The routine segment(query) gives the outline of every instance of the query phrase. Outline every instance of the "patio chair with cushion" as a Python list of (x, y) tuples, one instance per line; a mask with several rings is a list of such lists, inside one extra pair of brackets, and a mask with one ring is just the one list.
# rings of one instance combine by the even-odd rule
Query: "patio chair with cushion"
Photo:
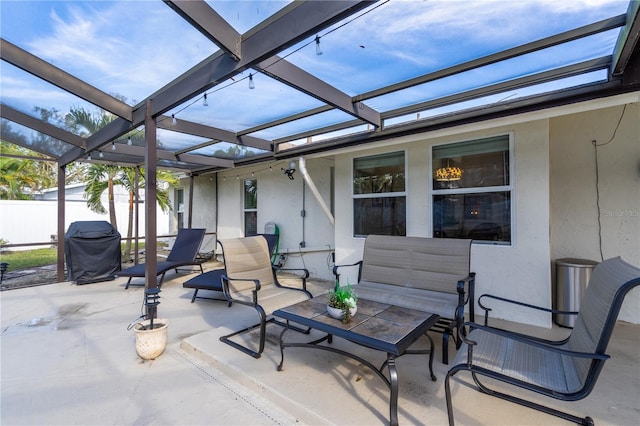
[[(575, 423), (589, 425), (594, 421), (588, 416), (583, 418), (510, 394), (495, 391), (479, 381), (480, 375), (559, 400), (574, 401), (587, 397), (594, 387), (605, 362), (609, 357), (605, 352), (625, 296), (630, 290), (640, 284), (640, 270), (617, 257), (602, 262), (594, 269), (581, 303), (574, 327), (569, 337), (561, 341), (550, 341), (487, 326), (467, 322), (470, 331), (466, 336), (460, 332), (464, 343), (457, 355), (445, 379), (446, 400), (450, 426), (454, 424), (450, 379), (460, 371), (469, 371), (479, 391), (553, 415)], [(556, 313), (565, 313), (483, 294), (479, 301), (484, 297), (515, 303), (520, 306)]]
[[(309, 276), (307, 269), (285, 269), (274, 267), (271, 262), (271, 256), (266, 239), (262, 235), (243, 238), (231, 239), (222, 241), (225, 269), (226, 273), (221, 276), (223, 292), (229, 302), (250, 306), (258, 312), (259, 322), (243, 329), (221, 337), (220, 340), (256, 358), (260, 357), (265, 345), (266, 324), (276, 320), (270, 315), (276, 310), (312, 298), (311, 294), (306, 288), (306, 280)], [(249, 332), (258, 328), (260, 329), (258, 349), (256, 351), (231, 339), (232, 337)], [(280, 283), (276, 274), (277, 270), (290, 272), (297, 271), (302, 275), (296, 275), (295, 281), (300, 280), (300, 287), (285, 286)]]
[[(189, 229), (184, 229), (179, 229), (177, 236), (168, 256), (165, 260), (157, 262), (157, 275), (161, 275), (158, 285), (160, 287), (167, 272), (173, 269), (177, 272), (179, 267), (188, 266), (198, 266), (203, 273), (202, 263), (195, 261), (204, 237), (206, 229), (195, 228)], [(140, 284), (131, 284), (132, 277), (145, 277), (146, 273), (146, 265), (142, 263), (118, 272), (118, 276), (124, 276), (129, 277), (125, 289), (132, 285), (144, 285), (144, 283)]]
[[(225, 274), (225, 268), (221, 268), (208, 271), (202, 274), (197, 275), (194, 277), (183, 283), (183, 287), (186, 288), (195, 289), (190, 303), (194, 303), (197, 298), (202, 299), (224, 301), (228, 301), (228, 306), (232, 306), (232, 302), (227, 300), (223, 293), (222, 282), (221, 276)], [(276, 234), (258, 234), (263, 236), (267, 241), (267, 242), (271, 256), (273, 256), (276, 248), (279, 236)], [(205, 290), (210, 292), (221, 293), (218, 297), (198, 296), (199, 290)], [(219, 241), (216, 244), (221, 245)]]

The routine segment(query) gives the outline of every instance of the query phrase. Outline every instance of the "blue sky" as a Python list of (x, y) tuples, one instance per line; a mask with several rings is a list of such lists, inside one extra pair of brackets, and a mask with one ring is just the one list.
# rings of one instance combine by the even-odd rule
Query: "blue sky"
[[(380, 6), (336, 30), (337, 25), (320, 33), (323, 55), (317, 57), (312, 38), (282, 53), (290, 62), (312, 73), (350, 95), (354, 95), (540, 38), (624, 13), (629, 1), (618, 0), (452, 1), (395, 1), (376, 3)], [(0, 31), (3, 38), (109, 93), (124, 96), (130, 104), (140, 101), (216, 51), (217, 47), (194, 29), (161, 1), (2, 1), (0, 5), (1, 22)], [(261, 74), (255, 75), (256, 89), (248, 91), (246, 73), (209, 91), (207, 108), (197, 98), (172, 110), (179, 117), (231, 130), (246, 128), (320, 105), (319, 101), (301, 94)], [(382, 111), (546, 69), (561, 64), (610, 54), (617, 37), (617, 30), (504, 64), (497, 64), (410, 90), (367, 101), (369, 105)], [(38, 106), (66, 111), (71, 106), (93, 107), (2, 62), (0, 91), (3, 102), (27, 112)], [(285, 5), (283, 1), (209, 1), (211, 5), (239, 32), (244, 32)], [(309, 119), (259, 134), (264, 137), (275, 138), (308, 125)], [(350, 119), (342, 112), (332, 112), (312, 119), (321, 125)], [(523, 91), (504, 96), (523, 96)]]

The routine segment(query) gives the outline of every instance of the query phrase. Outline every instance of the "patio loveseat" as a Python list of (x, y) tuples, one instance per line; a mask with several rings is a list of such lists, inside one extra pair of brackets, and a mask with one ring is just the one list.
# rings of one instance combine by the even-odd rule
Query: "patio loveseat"
[(464, 323), (464, 307), (469, 304), (469, 319), (474, 322), (474, 295), (475, 273), (470, 272), (470, 252), (471, 240), (457, 239), (371, 235), (366, 238), (362, 260), (350, 265), (336, 265), (332, 270), (338, 282), (340, 268), (358, 266), (358, 283), (353, 286), (357, 295), (362, 298), (392, 305), (439, 314), (441, 321), (432, 329), (443, 333), (443, 363), (448, 364), (448, 340), (453, 334), (457, 348), (462, 342), (457, 334), (458, 326)]

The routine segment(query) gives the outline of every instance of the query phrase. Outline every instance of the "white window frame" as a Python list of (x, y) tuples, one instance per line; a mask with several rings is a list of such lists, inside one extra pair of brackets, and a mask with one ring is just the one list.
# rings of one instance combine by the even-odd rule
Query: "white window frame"
[[(351, 221), (351, 234), (353, 238), (366, 238), (366, 236), (356, 235), (355, 232), (354, 221), (355, 209), (353, 208), (355, 199), (380, 198), (384, 198), (405, 197), (405, 219), (407, 222), (405, 225), (405, 234), (409, 228), (408, 219), (409, 204), (408, 189), (409, 186), (408, 161), (407, 149), (399, 149), (386, 152), (382, 152), (373, 154), (355, 156), (351, 160), (351, 190), (350, 188), (352, 199), (351, 204), (352, 208)], [(404, 178), (405, 186), (404, 191), (394, 192), (375, 193), (363, 194), (354, 194), (353, 184), (355, 177), (355, 162), (357, 159), (395, 153), (398, 153), (403, 152), (404, 166)]]
[[(176, 224), (176, 228), (184, 228), (185, 210), (184, 198), (185, 192), (184, 188), (175, 188), (174, 193), (175, 216)], [(182, 200), (182, 202), (179, 201)]]
[[(515, 247), (516, 231), (515, 213), (516, 207), (515, 172), (514, 137), (513, 132), (508, 132), (457, 141), (431, 145), (429, 149), (429, 182), (428, 186), (429, 190), (429, 230), (428, 235), (433, 237), (433, 198), (437, 195), (474, 194), (500, 192), (510, 192), (510, 242), (474, 240), (471, 243), (481, 245), (490, 245), (506, 247)], [(499, 186), (441, 189), (433, 189), (433, 177), (431, 173), (433, 169), (433, 148), (464, 142), (478, 141), (501, 136), (508, 136), (509, 156), (509, 184)]]
[(258, 202), (258, 198), (257, 189), (256, 189), (256, 207), (254, 208), (247, 208), (245, 204), (246, 200), (246, 181), (256, 181), (256, 187), (257, 188), (257, 178), (253, 177), (251, 178), (242, 180), (242, 187), (241, 189), (242, 195), (243, 215), (242, 213), (243, 231), (244, 235), (247, 236), (246, 222), (245, 217), (246, 219), (246, 213), (251, 212), (256, 212), (256, 233), (258, 232), (257, 225), (257, 216), (258, 210), (257, 206)]

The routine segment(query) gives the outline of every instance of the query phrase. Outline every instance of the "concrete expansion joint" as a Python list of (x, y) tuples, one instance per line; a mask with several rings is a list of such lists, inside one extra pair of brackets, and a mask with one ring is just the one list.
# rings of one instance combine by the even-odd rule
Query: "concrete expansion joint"
[[(247, 389), (243, 387), (244, 392), (240, 392), (227, 383), (229, 379), (220, 372), (217, 374), (212, 373), (210, 366), (191, 356), (186, 352), (180, 348), (180, 342), (171, 349), (171, 353), (178, 355), (179, 357), (193, 366), (210, 379), (214, 381), (228, 391), (234, 395), (237, 399), (241, 400), (261, 413), (266, 417), (269, 418), (272, 424), (285, 426), (285, 424), (272, 415), (259, 405), (254, 402), (260, 398), (253, 394)], [(234, 386), (240, 386), (242, 385), (236, 384)]]

